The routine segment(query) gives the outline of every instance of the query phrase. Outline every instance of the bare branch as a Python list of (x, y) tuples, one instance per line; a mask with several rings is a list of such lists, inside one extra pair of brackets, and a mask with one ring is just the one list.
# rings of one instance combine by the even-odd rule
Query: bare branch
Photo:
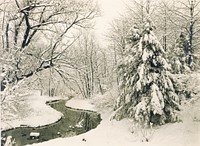
[(18, 8), (19, 10), (20, 8), (18, 1), (19, 0), (15, 0), (16, 4)]

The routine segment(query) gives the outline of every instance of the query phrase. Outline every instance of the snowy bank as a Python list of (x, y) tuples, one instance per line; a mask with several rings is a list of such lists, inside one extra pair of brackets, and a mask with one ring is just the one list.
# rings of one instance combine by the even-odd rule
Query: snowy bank
[(135, 131), (135, 133), (131, 133), (133, 130), (133, 124), (130, 120), (126, 119), (119, 121), (112, 120), (111, 122), (109, 117), (112, 113), (113, 99), (111, 96), (106, 95), (102, 96), (98, 96), (91, 100), (76, 99), (72, 99), (66, 103), (66, 106), (69, 106), (73, 108), (88, 110), (94, 110), (101, 113), (101, 116), (103, 119), (100, 124), (95, 129), (91, 130), (86, 133), (72, 137), (60, 138), (54, 139), (41, 143), (33, 144), (33, 146), (53, 146), (57, 145), (62, 146), (118, 146), (176, 146), (200, 146), (200, 122), (193, 120), (194, 116), (200, 120), (199, 108), (200, 106), (200, 99), (191, 107), (195, 108), (185, 108), (185, 110), (179, 113), (182, 117), (183, 121), (179, 123), (169, 124), (160, 127), (154, 128), (148, 133), (152, 132), (152, 136), (149, 142), (141, 142), (141, 138), (142, 132), (139, 130)]
[[(194, 103), (192, 102), (187, 105), (183, 106), (183, 110), (177, 114), (181, 115), (180, 116), (182, 121), (178, 123), (167, 124), (156, 128), (152, 128), (152, 136), (149, 142), (141, 142), (142, 131), (138, 129), (134, 130), (133, 124), (130, 120), (126, 119), (119, 121), (114, 120), (110, 121), (110, 116), (112, 113), (114, 102), (116, 97), (114, 94), (116, 93), (109, 93), (109, 92), (104, 95), (99, 95), (92, 99), (86, 100), (75, 98), (72, 99), (66, 103), (66, 106), (79, 109), (90, 110), (96, 111), (101, 113), (102, 120), (100, 124), (95, 129), (91, 130), (86, 133), (72, 137), (60, 138), (54, 139), (40, 143), (34, 144), (32, 146), (79, 146), (199, 146), (200, 144), (200, 95), (197, 90), (194, 90), (198, 92), (195, 96), (197, 98)], [(200, 81), (199, 74), (195, 74), (197, 75), (192, 75), (192, 78), (188, 77), (189, 83), (191, 89), (196, 89), (194, 86), (200, 86)], [(49, 107), (45, 104), (46, 100), (40, 102), (44, 103), (42, 105)], [(34, 100), (32, 100), (32, 106), (34, 102)], [(47, 114), (49, 119), (50, 114)], [(37, 105), (33, 107), (38, 108)], [(46, 120), (44, 117), (42, 119)], [(48, 110), (53, 109), (49, 108)], [(48, 97), (45, 98), (49, 99)]]
[(93, 104), (91, 104), (91, 100), (89, 99), (84, 99), (86, 100), (81, 99), (73, 98), (72, 99), (66, 102), (66, 107), (68, 107), (76, 109), (88, 110), (92, 111), (96, 111), (95, 105)]
[[(59, 99), (59, 97), (55, 98), (56, 97), (53, 98), (45, 96), (41, 96), (37, 94), (35, 94), (33, 95), (21, 97), (20, 101), (19, 102), (16, 108), (18, 109), (17, 112), (14, 111), (9, 108), (6, 110), (1, 112), (5, 112), (2, 114), (1, 121), (1, 130), (4, 130), (17, 127), (20, 127), (20, 125), (26, 125), (32, 127), (36, 127), (46, 125), (53, 123), (57, 121), (62, 117), (62, 113), (59, 112), (55, 110), (46, 104), (46, 102), (52, 100)], [(17, 101), (14, 102), (10, 101), (9, 104), (10, 106), (14, 106), (14, 104), (16, 104)]]

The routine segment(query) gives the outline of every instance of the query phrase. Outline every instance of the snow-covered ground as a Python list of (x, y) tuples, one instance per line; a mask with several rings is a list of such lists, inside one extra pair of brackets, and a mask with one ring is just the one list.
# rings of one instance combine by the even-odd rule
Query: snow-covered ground
[[(170, 146), (200, 146), (200, 113), (199, 109), (200, 105), (200, 99), (195, 104), (191, 105), (183, 110), (180, 114), (182, 118), (182, 122), (178, 123), (170, 124), (165, 125), (158, 128), (147, 131), (150, 135), (152, 132), (152, 137), (149, 142), (142, 142), (137, 138), (141, 138), (142, 133), (139, 129), (136, 134), (131, 134), (131, 130), (133, 127), (131, 121), (126, 119), (120, 121), (110, 120), (111, 108), (104, 109), (103, 115), (103, 120), (97, 128), (90, 131), (81, 135), (76, 136), (67, 138), (59, 138), (48, 141), (42, 143), (34, 144), (34, 146), (53, 146), (57, 145), (62, 146), (68, 145), (66, 146)], [(81, 109), (79, 108), (87, 109), (87, 106), (83, 108), (83, 105), (77, 104), (83, 101), (80, 99), (71, 99), (70, 104), (66, 104), (67, 106), (71, 105), (75, 108)], [(91, 103), (91, 100), (84, 100), (84, 104), (87, 105)], [(99, 97), (100, 102), (106, 97)], [(83, 141), (84, 138), (87, 141)], [(94, 100), (97, 101), (97, 99)], [(193, 118), (196, 117), (196, 121), (195, 118)]]
[(96, 109), (93, 103), (92, 105), (90, 101), (92, 100), (84, 100), (75, 98), (73, 99), (68, 101), (66, 104), (67, 107), (72, 107), (77, 109), (81, 109), (93, 111), (96, 111)]
[(62, 114), (62, 113), (59, 112), (50, 107), (51, 106), (46, 105), (46, 101), (58, 99), (61, 97), (55, 97), (53, 98), (45, 96), (40, 96), (38, 92), (33, 93), (35, 94), (28, 96), (23, 96), (18, 98), (20, 98), (18, 102), (17, 98), (15, 101), (9, 100), (11, 101), (7, 102), (10, 106), (8, 109), (4, 109), (6, 110), (1, 112), (3, 113), (1, 116), (1, 130), (9, 129), (11, 128), (18, 127), (21, 125), (27, 125), (33, 127), (35, 127), (49, 124), (53, 123), (57, 121), (61, 118)]
[[(148, 130), (140, 130), (134, 127), (133, 123), (129, 119), (124, 119), (120, 121), (110, 120), (115, 99), (115, 91), (111, 91), (106, 93), (105, 95), (99, 95), (92, 99), (86, 100), (74, 98), (67, 102), (66, 105), (67, 106), (79, 109), (92, 110), (96, 111), (101, 113), (102, 120), (100, 124), (95, 129), (91, 130), (86, 133), (72, 137), (60, 138), (54, 139), (41, 143), (33, 144), (33, 146), (85, 146), (170, 146), (200, 146), (200, 91), (195, 95), (194, 100), (192, 100), (182, 107), (182, 111), (178, 113), (182, 120), (178, 123), (166, 124), (166, 125)], [(50, 98), (43, 98), (34, 97), (30, 97), (30, 103), (31, 107), (35, 110), (37, 108), (30, 116), (26, 118), (20, 120), (25, 124), (35, 123), (35, 125), (41, 124), (47, 124), (55, 121), (60, 118), (61, 114), (46, 105), (45, 102)], [(194, 88), (196, 92), (200, 89), (195, 87), (200, 85), (200, 74), (192, 75), (188, 83), (192, 91)], [(146, 133), (151, 136), (148, 142), (142, 142), (142, 134)]]
[[(120, 121), (110, 120), (110, 116), (112, 113), (112, 108), (114, 103), (113, 94), (109, 93), (103, 96), (96, 96), (93, 100), (72, 99), (65, 104), (68, 106), (79, 109), (94, 110), (100, 112), (103, 119), (98, 127), (86, 133), (74, 137), (66, 138), (61, 138), (55, 139), (42, 143), (34, 144), (34, 146), (52, 146), (56, 145), (63, 146), (67, 145), (70, 146), (170, 146), (199, 146), (200, 144), (200, 92), (195, 95), (196, 102), (192, 102), (182, 107), (184, 110), (178, 113), (182, 120), (178, 123), (168, 124), (160, 127), (154, 128), (150, 130), (142, 131), (135, 129), (135, 133), (130, 133), (134, 130), (133, 124), (130, 120), (126, 119)], [(188, 82), (189, 88), (197, 91), (199, 88), (196, 87), (200, 85), (200, 74), (196, 75), (190, 75), (187, 79), (191, 78)], [(142, 135), (146, 131), (151, 137), (149, 142), (141, 142)], [(87, 141), (83, 141), (84, 138)]]

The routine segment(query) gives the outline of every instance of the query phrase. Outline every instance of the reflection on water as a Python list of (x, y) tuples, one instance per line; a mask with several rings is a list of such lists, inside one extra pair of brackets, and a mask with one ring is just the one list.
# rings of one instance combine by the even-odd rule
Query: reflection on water
[[(97, 127), (101, 120), (100, 115), (99, 113), (81, 110), (77, 110), (68, 108), (66, 108), (65, 103), (67, 101), (61, 100), (58, 101), (56, 101), (48, 102), (47, 104), (58, 111), (60, 111), (64, 115), (60, 120), (55, 123), (49, 125), (37, 127), (21, 127), (6, 131), (2, 131), (1, 134), (1, 139), (5, 137), (12, 136), (15, 140), (15, 144), (12, 145), (17, 146), (41, 142), (60, 137), (68, 137), (73, 136), (84, 133), (88, 131)], [(39, 133), (39, 137), (30, 137), (30, 132), (35, 133)], [(4, 141), (2, 141), (2, 146), (4, 145)]]

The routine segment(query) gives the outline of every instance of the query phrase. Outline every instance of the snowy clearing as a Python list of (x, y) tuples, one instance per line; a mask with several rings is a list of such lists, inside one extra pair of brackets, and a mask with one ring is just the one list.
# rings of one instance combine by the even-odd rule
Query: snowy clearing
[(1, 26), (0, 61), (1, 132), (1, 146), (21, 146), (25, 145), (38, 146), (169, 146), (200, 146), (200, 40), (200, 0), (160, 0), (154, 1), (146, 0), (46, 0), (1, 0), (0, 5)]
[[(132, 145), (139, 146), (145, 146), (149, 145), (156, 146), (161, 146), (159, 145), (166, 146), (170, 145), (173, 146), (198, 146), (200, 143), (200, 122), (196, 122), (192, 120), (192, 117), (187, 117), (188, 113), (183, 113), (184, 118), (182, 123), (179, 123), (169, 124), (159, 127), (159, 129), (154, 129), (154, 134), (150, 142), (138, 142), (136, 135), (132, 134), (131, 131), (132, 124), (129, 120), (125, 119), (121, 121), (114, 121), (116, 120), (111, 121), (110, 122), (109, 117), (103, 119), (101, 123), (97, 128), (90, 131), (84, 134), (68, 138), (59, 138), (48, 141), (42, 143), (34, 144), (34, 146), (51, 146), (55, 145), (64, 146), (67, 144), (69, 146), (114, 146), (112, 145), (119, 146), (134, 146)], [(78, 102), (76, 98), (75, 100), (72, 99), (70, 104)], [(190, 111), (191, 113), (197, 110), (197, 108), (193, 108), (194, 111)], [(198, 105), (200, 105), (200, 101), (198, 101)], [(77, 106), (74, 107), (77, 108)]]
[[(130, 120), (126, 119), (119, 121), (114, 120), (110, 121), (110, 116), (112, 113), (112, 108), (113, 102), (112, 96), (107, 96), (112, 93), (107, 94), (103, 96), (98, 96), (92, 100), (72, 99), (65, 105), (75, 108), (82, 109), (94, 110), (100, 112), (103, 119), (99, 126), (95, 129), (83, 134), (73, 137), (59, 138), (36, 144), (32, 144), (35, 146), (52, 146), (56, 145), (63, 146), (67, 145), (68, 146), (162, 146), (199, 146), (200, 144), (200, 103), (200, 99), (198, 98), (195, 103), (183, 107), (184, 110), (179, 113), (182, 121), (178, 123), (167, 124), (163, 126), (155, 128), (146, 132), (152, 136), (149, 142), (141, 142), (142, 138), (142, 131), (138, 130), (132, 134), (131, 132), (133, 128), (132, 122)], [(96, 109), (93, 109), (95, 104)], [(192, 78), (194, 80), (196, 81), (196, 78)]]
[[(100, 113), (103, 120), (101, 122), (96, 128), (86, 133), (77, 136), (71, 137), (53, 139), (42, 143), (33, 144), (33, 146), (53, 146), (57, 145), (62, 146), (122, 146), (162, 146), (200, 146), (200, 104), (199, 93), (195, 95), (195, 102), (191, 102), (183, 106), (183, 110), (178, 113), (182, 120), (178, 123), (167, 124), (150, 130), (143, 131), (138, 129), (134, 129), (133, 123), (129, 119), (124, 119), (120, 121), (110, 120), (112, 113), (114, 103), (115, 91), (111, 91), (103, 95), (96, 95), (95, 98), (91, 99), (84, 100), (79, 98), (73, 98), (65, 104), (66, 106), (78, 109), (91, 110), (96, 111)], [(46, 125), (54, 122), (58, 120), (62, 115), (62, 114), (56, 111), (45, 104), (45, 102), (53, 99), (49, 97), (34, 96), (30, 96), (27, 100), (29, 104), (30, 109), (32, 109), (28, 116), (21, 119), (12, 120), (9, 124), (13, 126), (18, 126), (22, 124), (33, 126)], [(196, 83), (200, 81), (199, 75), (191, 75), (191, 80), (187, 83), (192, 86), (190, 88), (200, 84)], [(144, 131), (151, 136), (149, 142), (142, 142)], [(5, 129), (6, 127), (8, 125), (3, 125)], [(53, 98), (54, 100), (60, 98)], [(191, 84), (195, 82), (195, 84)]]

